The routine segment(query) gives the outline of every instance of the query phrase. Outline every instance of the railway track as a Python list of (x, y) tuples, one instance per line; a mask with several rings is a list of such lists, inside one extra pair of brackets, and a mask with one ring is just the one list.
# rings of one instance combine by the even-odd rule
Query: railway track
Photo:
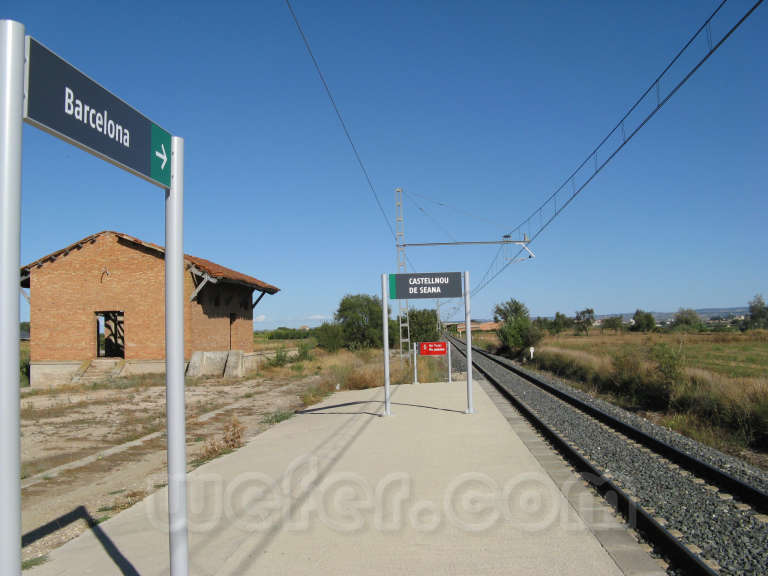
[[(768, 575), (768, 498), (763, 487), (768, 480), (768, 475), (747, 466), (733, 466), (727, 457), (689, 440), (682, 447), (664, 439), (669, 432), (646, 422), (640, 427), (637, 417), (618, 408), (606, 409), (604, 404), (551, 379), (547, 380), (499, 357), (473, 347), (473, 366), (524, 414), (538, 430), (599, 492), (611, 495), (612, 503), (634, 529), (638, 530), (670, 561), (672, 573), (719, 575)], [(462, 355), (466, 346), (462, 341), (450, 338)]]

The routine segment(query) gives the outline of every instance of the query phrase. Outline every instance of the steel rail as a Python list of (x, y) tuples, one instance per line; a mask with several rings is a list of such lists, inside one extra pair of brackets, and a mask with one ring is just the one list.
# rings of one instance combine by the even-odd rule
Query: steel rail
[[(579, 473), (588, 472), (581, 476), (587, 481), (602, 495), (610, 493), (614, 496), (614, 501), (609, 501), (627, 520), (631, 527), (644, 534), (647, 539), (657, 546), (674, 565), (685, 570), (687, 574), (696, 575), (717, 576), (718, 572), (710, 567), (701, 557), (694, 553), (679, 539), (663, 526), (647, 511), (610, 478), (604, 477), (601, 469), (584, 456), (577, 447), (564, 438), (542, 420), (530, 406), (507, 389), (504, 385), (474, 360), (473, 365), (504, 397), (508, 399), (557, 450), (565, 456)], [(484, 351), (472, 347), (483, 357), (527, 380), (531, 381), (532, 377), (518, 373), (505, 363), (499, 361)], [(460, 353), (466, 355), (462, 348), (466, 345), (456, 338), (448, 337), (453, 341)], [(537, 382), (530, 382), (537, 386)]]

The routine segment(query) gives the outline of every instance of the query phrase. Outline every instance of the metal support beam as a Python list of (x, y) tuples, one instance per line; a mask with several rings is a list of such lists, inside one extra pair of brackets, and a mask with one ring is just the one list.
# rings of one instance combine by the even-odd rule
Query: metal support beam
[(20, 336), (19, 315), (21, 200), (22, 156), (22, 129), (25, 51), (25, 30), (23, 24), (10, 20), (0, 20), (0, 501), (2, 508), (0, 515), (0, 574), (8, 576), (21, 575), (21, 519), (20, 444), (19, 341)]
[(266, 293), (265, 291), (262, 291), (260, 295), (254, 303), (253, 302), (252, 308), (253, 310), (257, 306)]
[(521, 244), (522, 248), (527, 252), (528, 252), (528, 256), (523, 256), (515, 258), (506, 258), (513, 262), (520, 262), (526, 260), (535, 258), (535, 254), (530, 250), (527, 244)]
[(471, 323), (471, 306), (470, 275), (468, 269), (464, 274), (464, 290), (465, 312), (466, 352), (467, 374), (467, 414), (474, 414), (473, 400), (472, 379), (472, 346)]
[(184, 178), (184, 139), (173, 136), (171, 146), (171, 187), (166, 192), (166, 231), (165, 254), (166, 310), (166, 380), (168, 491), (170, 576), (188, 576), (188, 542), (185, 429), (184, 332), (184, 301), (183, 206)]
[(412, 243), (399, 244), (398, 246), (405, 247), (443, 246), (479, 245), (504, 245), (511, 244), (523, 246), (527, 245), (530, 241), (526, 240), (519, 240), (517, 241), (506, 239), (501, 240), (483, 241), (467, 241), (445, 242)]
[(382, 309), (383, 343), (384, 355), (383, 353), (384, 369), (385, 416), (391, 416), (390, 381), (390, 371), (389, 334), (388, 330), (389, 326), (389, 309), (388, 305), (389, 301), (388, 288), (388, 275), (383, 273), (381, 277), (382, 289)]
[(26, 292), (24, 288), (20, 286), (19, 289), (19, 290), (21, 294), (26, 300), (29, 303), (31, 303), (30, 295)]

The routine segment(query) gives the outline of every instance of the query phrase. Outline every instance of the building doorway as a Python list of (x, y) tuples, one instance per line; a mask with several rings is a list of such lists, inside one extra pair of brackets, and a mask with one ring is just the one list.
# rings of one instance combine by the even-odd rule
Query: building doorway
[(230, 313), (229, 318), (229, 350), (232, 350), (233, 338), (233, 326), (237, 317), (237, 315), (233, 313)]
[(96, 313), (97, 347), (97, 358), (125, 358), (124, 325), (124, 311), (105, 311)]

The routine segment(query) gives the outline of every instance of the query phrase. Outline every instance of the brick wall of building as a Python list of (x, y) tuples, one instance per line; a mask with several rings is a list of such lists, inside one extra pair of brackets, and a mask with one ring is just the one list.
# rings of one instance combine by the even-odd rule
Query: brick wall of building
[(96, 311), (124, 311), (125, 359), (155, 359), (164, 357), (164, 260), (148, 249), (129, 246), (119, 243), (116, 236), (110, 234), (97, 237), (93, 243), (86, 244), (57, 259), (31, 271), (30, 284), (31, 305), (30, 314), (31, 325), (35, 326), (31, 344), (31, 358), (32, 362), (49, 361), (87, 360), (96, 357), (97, 343), (97, 326)]
[[(105, 234), (59, 258), (31, 271), (30, 282), (30, 317), (33, 333), (30, 344), (31, 362), (88, 360), (97, 355), (97, 311), (124, 311), (125, 358), (133, 361), (165, 358), (165, 331), (164, 260), (157, 252), (125, 241), (112, 234)], [(188, 302), (194, 287), (191, 273), (187, 273), (185, 280), (185, 355), (188, 359), (194, 350), (227, 350), (230, 343), (230, 314), (236, 314), (232, 327), (232, 348), (249, 352), (253, 350), (252, 329), (251, 288), (223, 283), (206, 286), (201, 293), (202, 302)]]
[(207, 283), (194, 302), (190, 302), (188, 315), (191, 328), (190, 337), (190, 345), (195, 350), (213, 351), (230, 349), (230, 337), (232, 349), (248, 352), (253, 351), (252, 289), (239, 285), (220, 282), (216, 284)]

